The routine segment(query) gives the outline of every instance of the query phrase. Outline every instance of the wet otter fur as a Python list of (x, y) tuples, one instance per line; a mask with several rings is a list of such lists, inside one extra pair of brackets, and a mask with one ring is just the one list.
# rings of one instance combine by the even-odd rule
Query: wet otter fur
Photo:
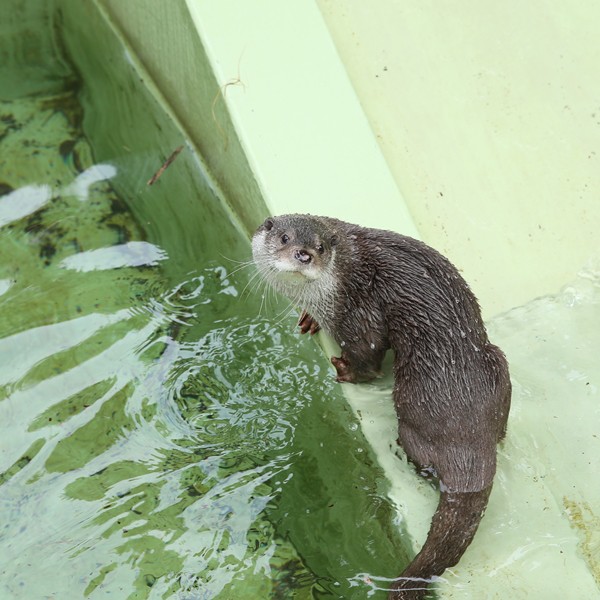
[(297, 214), (268, 218), (255, 232), (252, 243), (254, 261), (265, 280), (303, 309), (299, 324), (303, 333), (315, 333), (321, 326), (341, 347), (341, 356), (331, 358), (339, 382), (362, 382), (378, 377), (386, 350), (394, 350), (394, 401), (398, 419), (398, 442), (421, 473), (433, 474), (440, 482), (440, 498), (426, 541), (417, 555), (394, 582), (389, 598), (394, 600), (423, 599), (433, 579), (458, 562), (474, 536), (487, 505), (496, 468), (496, 445), (505, 435), (511, 391), (507, 362), (501, 350), (489, 342), (476, 298), (455, 267), (441, 254), (420, 241), (389, 231), (365, 228), (331, 218)]

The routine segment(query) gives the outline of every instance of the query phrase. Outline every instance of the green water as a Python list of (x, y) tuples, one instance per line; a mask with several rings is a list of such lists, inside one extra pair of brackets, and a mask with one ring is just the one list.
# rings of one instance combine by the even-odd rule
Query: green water
[[(363, 598), (370, 594), (353, 583), (360, 572), (393, 576), (406, 560), (393, 526), (385, 485), (325, 360), (312, 342), (293, 333), (295, 319), (273, 300), (261, 309), (261, 296), (249, 282), (251, 271), (237, 266), (250, 257), (249, 243), (203, 174), (200, 163), (183, 136), (146, 91), (122, 51), (100, 41), (109, 31), (100, 21), (89, 24), (104, 52), (98, 60), (73, 32), (77, 19), (51, 10), (47, 19), (52, 27), (43, 64), (22, 62), (32, 54), (20, 34), (18, 52), (0, 48), (14, 62), (12, 70), (3, 62), (0, 87), (0, 598)], [(183, 152), (153, 187), (146, 183), (174, 148), (184, 144)], [(77, 70), (84, 56), (93, 79), (82, 78)]]

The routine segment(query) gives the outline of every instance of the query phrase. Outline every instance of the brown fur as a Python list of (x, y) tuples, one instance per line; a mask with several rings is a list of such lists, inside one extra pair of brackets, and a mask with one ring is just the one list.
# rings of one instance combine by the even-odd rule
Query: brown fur
[(387, 349), (394, 350), (394, 401), (398, 419), (398, 440), (410, 460), (422, 471), (432, 473), (440, 480), (441, 497), (424, 546), (394, 584), (389, 599), (413, 600), (424, 597), (431, 579), (457, 563), (472, 540), (486, 507), (496, 467), (496, 445), (505, 435), (511, 391), (507, 362), (502, 352), (488, 341), (477, 300), (455, 267), (439, 253), (420, 241), (388, 231), (364, 228), (331, 218), (306, 215), (286, 215), (269, 219), (254, 233), (253, 251), (256, 264), (267, 281), (302, 307), (301, 331), (315, 333), (321, 326), (342, 348), (341, 357), (332, 358), (339, 381), (352, 382), (368, 381), (378, 375)]

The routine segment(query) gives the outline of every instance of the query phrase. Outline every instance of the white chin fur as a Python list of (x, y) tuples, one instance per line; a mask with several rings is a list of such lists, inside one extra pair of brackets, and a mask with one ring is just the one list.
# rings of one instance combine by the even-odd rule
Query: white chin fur
[(299, 282), (304, 279), (315, 280), (319, 279), (322, 273), (320, 269), (315, 268), (311, 265), (299, 269), (297, 264), (291, 264), (287, 261), (277, 260), (274, 265), (276, 269), (281, 273), (280, 277), (285, 274), (285, 278), (286, 280)]

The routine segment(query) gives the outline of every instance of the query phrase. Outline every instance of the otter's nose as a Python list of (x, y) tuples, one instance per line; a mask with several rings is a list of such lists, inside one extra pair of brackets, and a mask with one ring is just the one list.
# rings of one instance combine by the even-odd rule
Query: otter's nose
[(311, 254), (304, 250), (296, 250), (294, 254), (294, 257), (300, 262), (304, 264), (309, 264), (312, 259), (312, 258)]

